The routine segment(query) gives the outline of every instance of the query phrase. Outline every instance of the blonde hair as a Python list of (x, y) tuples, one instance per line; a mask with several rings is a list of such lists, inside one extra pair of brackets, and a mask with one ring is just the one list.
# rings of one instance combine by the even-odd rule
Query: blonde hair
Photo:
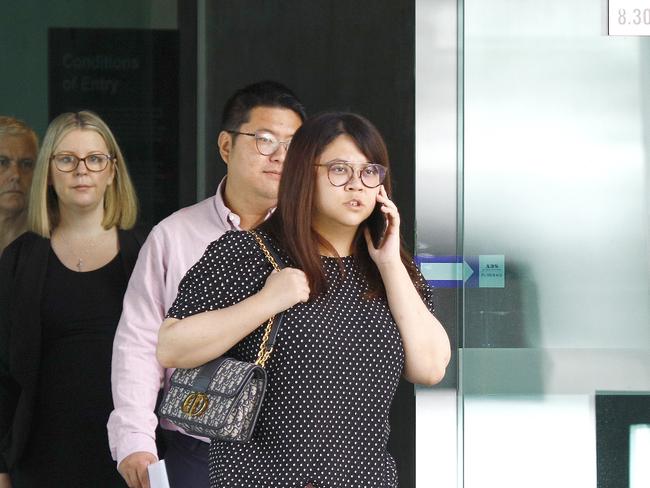
[(89, 111), (62, 113), (52, 121), (47, 129), (34, 171), (29, 203), (28, 218), (29, 229), (44, 237), (50, 237), (50, 233), (59, 224), (59, 214), (58, 199), (53, 189), (49, 184), (50, 161), (55, 149), (63, 138), (73, 130), (92, 130), (102, 137), (113, 160), (115, 174), (114, 183), (107, 187), (104, 199), (104, 213), (102, 225), (106, 230), (116, 226), (121, 229), (131, 229), (137, 221), (138, 204), (137, 197), (122, 153), (112, 132), (102, 119), (96, 113)]
[(29, 138), (33, 143), (36, 150), (38, 150), (38, 138), (34, 130), (21, 120), (10, 116), (0, 116), (0, 137), (7, 136), (24, 136)]

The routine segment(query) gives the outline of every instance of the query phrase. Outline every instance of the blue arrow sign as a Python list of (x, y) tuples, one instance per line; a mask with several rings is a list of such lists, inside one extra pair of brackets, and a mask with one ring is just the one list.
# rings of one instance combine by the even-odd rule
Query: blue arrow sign
[(474, 270), (465, 262), (424, 262), (420, 264), (420, 269), (424, 276), (428, 279), (443, 281), (457, 281), (461, 280), (464, 282), (474, 274)]
[(457, 256), (423, 256), (419, 255), (415, 257), (415, 261), (424, 277), (430, 285), (439, 288), (458, 288), (462, 287), (471, 288), (505, 288), (505, 259), (503, 255)]

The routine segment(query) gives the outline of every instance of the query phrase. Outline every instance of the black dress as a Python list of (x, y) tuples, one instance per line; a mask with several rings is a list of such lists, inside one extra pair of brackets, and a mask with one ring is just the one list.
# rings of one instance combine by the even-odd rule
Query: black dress
[(126, 487), (109, 452), (106, 424), (113, 407), (111, 394), (110, 371), (113, 338), (122, 308), (122, 301), (128, 280), (120, 253), (103, 268), (88, 272), (79, 273), (64, 267), (54, 252), (50, 251), (41, 307), (43, 342), (40, 369), (40, 380), (35, 406), (32, 430), (23, 458), (12, 472), (14, 487)]
[[(210, 447), (210, 487), (303, 488), (310, 482), (318, 488), (397, 487), (396, 465), (386, 449), (389, 433), (389, 409), (404, 366), (404, 352), (400, 336), (385, 299), (367, 299), (362, 296), (368, 287), (353, 257), (342, 257), (343, 271), (339, 267), (339, 259), (322, 257), (328, 281), (327, 290), (312, 302), (296, 305), (286, 313), (275, 350), (267, 365), (268, 385), (263, 406), (252, 441), (242, 444), (214, 441)], [(271, 268), (251, 235), (243, 232), (229, 232), (210, 245), (201, 260), (189, 271), (179, 286), (179, 293), (168, 315), (178, 318), (234, 304), (260, 290)], [(263, 326), (241, 341), (225, 355), (253, 362), (259, 349)], [(430, 289), (426, 300), (431, 302)]]

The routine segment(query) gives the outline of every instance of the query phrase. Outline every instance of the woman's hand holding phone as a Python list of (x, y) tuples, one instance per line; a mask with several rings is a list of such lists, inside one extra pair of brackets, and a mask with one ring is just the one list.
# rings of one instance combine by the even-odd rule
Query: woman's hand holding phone
[(377, 203), (379, 211), (383, 214), (385, 221), (385, 231), (376, 246), (373, 242), (370, 230), (366, 227), (364, 230), (364, 235), (367, 243), (370, 257), (380, 269), (383, 264), (401, 263), (400, 250), (400, 217), (396, 205), (389, 198), (383, 185), (381, 185), (379, 193), (377, 195)]

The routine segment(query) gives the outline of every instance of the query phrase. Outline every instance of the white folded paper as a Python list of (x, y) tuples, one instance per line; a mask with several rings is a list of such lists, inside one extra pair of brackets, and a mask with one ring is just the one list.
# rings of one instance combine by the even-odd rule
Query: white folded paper
[(159, 461), (148, 466), (148, 471), (150, 483), (150, 488), (170, 488), (164, 459)]

